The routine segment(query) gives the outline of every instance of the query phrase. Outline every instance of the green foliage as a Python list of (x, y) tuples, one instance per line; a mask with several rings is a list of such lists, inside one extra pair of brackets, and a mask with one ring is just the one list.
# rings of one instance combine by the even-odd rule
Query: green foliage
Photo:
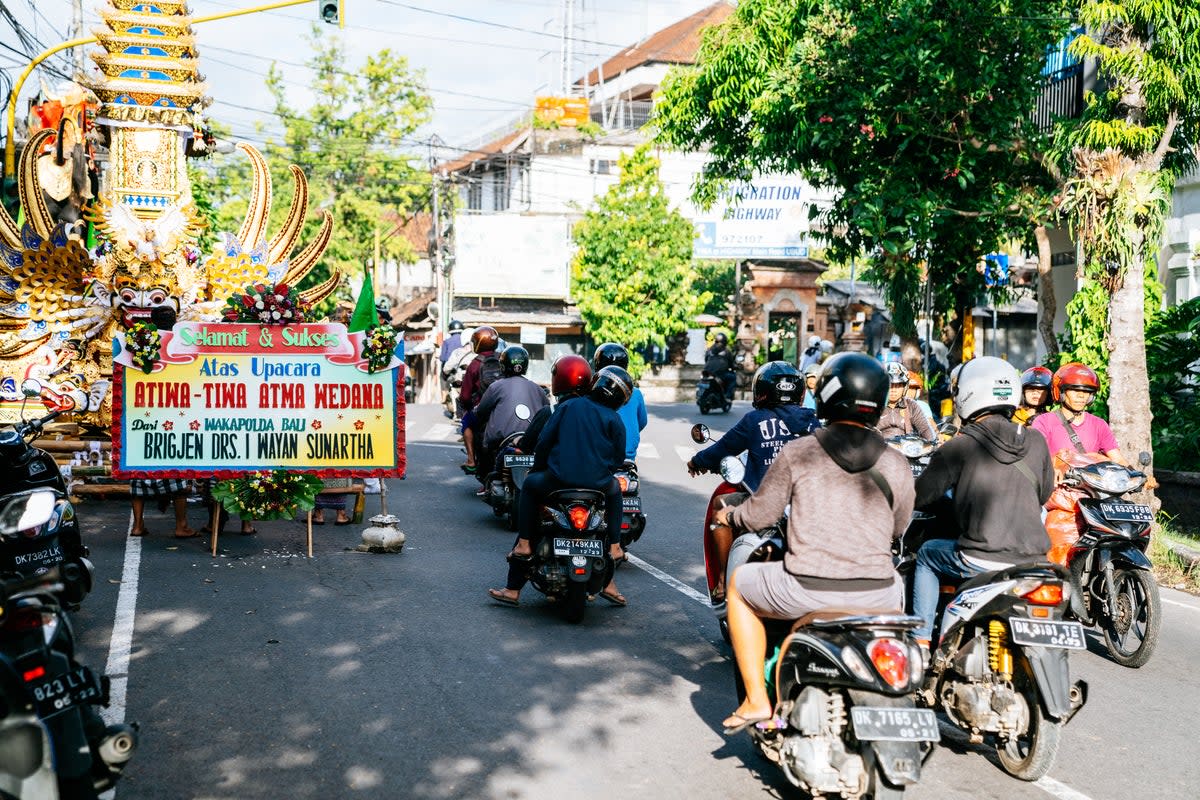
[(1151, 388), (1151, 409), (1158, 424), (1154, 427), (1154, 447), (1157, 465), (1165, 468), (1193, 471), (1200, 470), (1200, 458), (1197, 454), (1196, 444), (1200, 439), (1200, 311), (1200, 299), (1194, 299), (1186, 303), (1170, 308), (1155, 319), (1147, 328), (1147, 359)]
[(984, 289), (975, 267), (978, 258), (1009, 239), (1027, 237), (1034, 221), (1046, 219), (1056, 186), (1039, 158), (1050, 143), (1025, 122), (1040, 92), (1043, 52), (1066, 33), (1068, 2), (1058, 0), (743, 0), (726, 23), (706, 32), (697, 66), (673, 69), (665, 82), (655, 121), (661, 142), (686, 150), (707, 149), (711, 159), (695, 188), (698, 201), (712, 201), (724, 185), (766, 172), (803, 173), (816, 184), (837, 189), (835, 202), (818, 214), (831, 259), (842, 262), (865, 252), (875, 258), (871, 274), (885, 291), (899, 330), (911, 333), (925, 273), (932, 282), (939, 311), (969, 303)]
[(694, 232), (692, 224), (669, 204), (659, 174), (659, 161), (651, 156), (647, 145), (620, 159), (620, 178), (573, 229), (573, 236), (578, 249), (572, 267), (572, 293), (591, 336), (598, 342), (611, 341), (625, 344), (630, 350), (631, 371), (636, 377), (644, 366), (640, 355), (632, 349), (652, 341), (666, 348), (666, 339), (689, 328), (695, 315), (712, 299), (708, 292), (693, 292), (691, 263)]
[(217, 215), (213, 200), (215, 190), (211, 171), (194, 163), (189, 162), (187, 168), (192, 191), (192, 198), (198, 214), (205, 223), (205, 227), (198, 238), (197, 246), (202, 254), (213, 253), (217, 243)]
[(226, 511), (245, 520), (293, 519), (299, 512), (306, 512), (314, 508), (316, 495), (324, 488), (321, 479), (311, 474), (277, 470), (253, 472), (239, 478), (220, 481), (214, 484), (212, 494), (214, 500), (222, 504)]
[[(328, 209), (334, 216), (333, 236), (323, 258), (300, 288), (325, 280), (334, 268), (355, 276), (372, 260), (376, 233), (382, 233), (381, 255), (384, 260), (413, 261), (417, 257), (404, 237), (385, 235), (404, 216), (429, 203), (429, 176), (410, 138), (431, 118), (432, 102), (425, 87), (423, 74), (410, 68), (408, 60), (385, 49), (369, 56), (354, 73), (346, 70), (346, 49), (339, 39), (325, 40), (316, 26), (311, 38), (311, 103), (300, 110), (289, 101), (281, 74), (273, 66), (266, 82), (274, 100), (273, 111), (283, 129), (282, 140), (270, 136), (265, 147), (276, 191), (271, 220), (273, 233), (286, 215), (291, 200), (289, 163), (301, 167), (309, 179), (311, 208)], [(219, 231), (236, 232), (246, 209), (250, 177), (248, 160), (240, 154), (214, 156), (213, 197)], [(315, 235), (320, 220), (312, 214), (300, 239), (301, 246)], [(346, 288), (342, 299), (350, 299)]]
[(692, 284), (695, 292), (710, 295), (708, 299), (701, 312), (725, 318), (728, 313), (729, 298), (735, 295), (737, 288), (735, 284), (736, 262), (731, 260), (696, 260), (693, 265), (694, 270)]
[(604, 128), (599, 123), (589, 120), (578, 125), (576, 129), (580, 134), (586, 138), (594, 140), (605, 134)]

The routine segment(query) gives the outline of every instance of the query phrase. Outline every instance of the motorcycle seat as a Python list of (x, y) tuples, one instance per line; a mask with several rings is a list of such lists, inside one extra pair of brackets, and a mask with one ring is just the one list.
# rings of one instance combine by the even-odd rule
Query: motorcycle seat
[(858, 627), (877, 626), (915, 628), (921, 624), (920, 618), (905, 615), (894, 608), (874, 609), (859, 608), (855, 609), (826, 608), (811, 612), (797, 619), (792, 627), (792, 633), (804, 627)]
[(985, 572), (962, 581), (957, 587), (958, 592), (1008, 580), (1018, 580), (1024, 578), (1052, 578), (1062, 580), (1066, 579), (1065, 573), (1058, 567), (1049, 563), (1016, 565), (1001, 570)]
[(591, 504), (603, 504), (606, 498), (605, 494), (599, 491), (583, 489), (563, 489), (551, 493), (547, 499), (547, 504), (559, 504), (577, 502)]

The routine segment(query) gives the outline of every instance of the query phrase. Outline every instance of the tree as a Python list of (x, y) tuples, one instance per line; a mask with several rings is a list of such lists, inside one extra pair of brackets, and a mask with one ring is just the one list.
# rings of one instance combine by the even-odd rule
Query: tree
[(694, 264), (693, 286), (696, 291), (708, 294), (710, 298), (701, 310), (703, 313), (725, 318), (729, 315), (729, 306), (736, 301), (736, 294), (739, 289), (736, 285), (736, 262), (731, 260), (697, 260)]
[(709, 292), (693, 292), (692, 249), (694, 230), (690, 221), (670, 206), (658, 173), (660, 164), (645, 144), (619, 160), (620, 179), (573, 228), (573, 238), (578, 248), (572, 266), (572, 293), (591, 336), (596, 342), (617, 341), (631, 348), (631, 373), (639, 374), (644, 361), (633, 348), (652, 342), (666, 348), (666, 339), (690, 328), (694, 317), (712, 297)]
[(695, 188), (699, 202), (711, 201), (723, 186), (762, 172), (802, 173), (817, 185), (836, 189), (833, 205), (820, 213), (819, 229), (835, 261), (869, 253), (899, 329), (912, 334), (925, 281), (932, 282), (936, 310), (965, 312), (986, 289), (976, 265), (981, 256), (1013, 238), (1025, 239), (1044, 218), (1057, 185), (1041, 161), (1049, 140), (1027, 121), (1042, 86), (1040, 71), (1046, 48), (1062, 37), (1067, 25), (1064, 0), (743, 0), (725, 23), (706, 32), (696, 66), (675, 68), (665, 81), (656, 119), (662, 142), (687, 150), (707, 149), (710, 158)]
[[(413, 146), (413, 134), (430, 119), (432, 104), (421, 72), (410, 69), (407, 59), (385, 50), (368, 56), (362, 67), (352, 72), (346, 69), (346, 51), (339, 39), (323, 40), (318, 27), (312, 34), (313, 55), (307, 62), (313, 73), (311, 105), (301, 110), (290, 104), (283, 78), (273, 64), (266, 83), (275, 101), (274, 113), (284, 130), (280, 140), (270, 136), (265, 146), (277, 193), (272, 212), (272, 223), (278, 225), (286, 215), (290, 201), (285, 189), (292, 184), (287, 166), (294, 163), (307, 173), (312, 207), (329, 209), (334, 215), (333, 237), (318, 267), (308, 276), (307, 284), (324, 281), (335, 267), (350, 275), (361, 275), (363, 265), (372, 262), (378, 236), (382, 258), (412, 262), (416, 256), (404, 237), (385, 237), (398, 220), (428, 203), (430, 178)], [(234, 231), (245, 209), (249, 176), (248, 162), (240, 154), (214, 157), (217, 172), (210, 191), (220, 187), (219, 195), (213, 198), (220, 231)], [(307, 241), (316, 231), (317, 221), (310, 220), (300, 241)]]
[(1083, 252), (1083, 267), (1090, 284), (1084, 290), (1108, 299), (1083, 309), (1087, 319), (1103, 331), (1108, 351), (1109, 417), (1122, 450), (1129, 455), (1151, 450), (1151, 408), (1145, 337), (1148, 282), (1155, 282), (1155, 264), (1175, 180), (1196, 165), (1194, 148), (1200, 141), (1200, 6), (1174, 0), (1082, 0), (1078, 13), (1085, 30), (1070, 45), (1077, 57), (1097, 60), (1100, 90), (1089, 95), (1084, 115), (1076, 124), (1062, 124), (1059, 134), (1073, 162), (1064, 205)]

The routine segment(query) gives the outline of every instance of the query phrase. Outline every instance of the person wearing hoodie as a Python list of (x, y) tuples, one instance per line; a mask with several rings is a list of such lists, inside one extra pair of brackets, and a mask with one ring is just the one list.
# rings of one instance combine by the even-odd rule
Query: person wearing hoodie
[(1022, 563), (1044, 562), (1050, 543), (1041, 519), (1041, 509), (1054, 488), (1054, 471), (1045, 438), (1010, 420), (1019, 403), (1020, 377), (1015, 368), (998, 357), (979, 357), (962, 365), (954, 390), (955, 411), (963, 421), (961, 433), (936, 450), (916, 485), (916, 508), (932, 506), (952, 488), (954, 514), (961, 534), (957, 540), (937, 539), (925, 542), (918, 551), (913, 582), (913, 612), (924, 621), (914, 636), (928, 647), (931, 638), (941, 578), (964, 578)]
[(754, 495), (737, 507), (718, 510), (715, 521), (743, 530), (758, 530), (776, 522), (790, 503), (786, 553), (783, 560), (744, 564), (734, 571), (728, 591), (728, 618), (731, 641), (745, 689), (745, 700), (723, 723), (728, 735), (758, 723), (772, 724), (773, 710), (766, 690), (764, 671), (766, 636), (763, 618), (791, 620), (823, 608), (853, 608), (898, 611), (903, 607), (903, 584), (892, 563), (892, 542), (906, 531), (913, 508), (914, 485), (907, 461), (872, 429), (886, 401), (889, 380), (879, 362), (865, 354), (849, 352), (836, 355), (825, 364), (817, 388), (817, 413), (829, 426), (787, 444), (771, 465)]

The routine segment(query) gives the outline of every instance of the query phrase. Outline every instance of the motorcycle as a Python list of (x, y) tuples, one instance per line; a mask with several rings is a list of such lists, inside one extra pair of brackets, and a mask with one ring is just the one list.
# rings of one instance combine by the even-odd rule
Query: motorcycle
[[(794, 622), (767, 621), (768, 651), (775, 653), (768, 662), (768, 689), (776, 711), (776, 724), (750, 726), (750, 736), (766, 758), (779, 766), (789, 782), (813, 796), (900, 798), (906, 787), (919, 781), (921, 766), (940, 737), (935, 712), (916, 707), (916, 695), (923, 682), (922, 652), (910, 632), (921, 624), (919, 618), (897, 614), (832, 609), (813, 612)], [(787, 516), (768, 529), (744, 533), (735, 539), (728, 558), (727, 575), (742, 564), (781, 560), (785, 552)], [(730, 455), (721, 461), (722, 482), (713, 497), (743, 490), (745, 463)], [(710, 519), (706, 518), (705, 558), (710, 590), (716, 586)], [(729, 641), (725, 603), (713, 604), (723, 636)], [(707, 428), (695, 425), (693, 440), (707, 441)], [(738, 696), (745, 696), (739, 675)]]
[(935, 445), (923, 439), (919, 434), (911, 434), (895, 436), (886, 440), (887, 445), (898, 451), (908, 460), (911, 472), (914, 479), (918, 478), (928, 467)]
[[(0, 573), (33, 576), (53, 567), (60, 567), (60, 598), (69, 609), (76, 609), (93, 587), (94, 568), (88, 557), (90, 551), (83, 544), (75, 510), (68, 498), (68, 486), (60, 469), (50, 454), (29, 444), (43, 431), (44, 426), (62, 414), (75, 408), (74, 400), (60, 396), (49, 414), (37, 419), (22, 421), (0, 432), (0, 484), (3, 488), (0, 500), (49, 489), (55, 496), (54, 514), (46, 525), (0, 535)], [(27, 380), (21, 386), (26, 399), (40, 396), (43, 390), (37, 381)]]
[(727, 413), (731, 407), (731, 401), (727, 398), (725, 385), (721, 378), (708, 370), (703, 370), (696, 388), (696, 400), (701, 414), (705, 415), (714, 410), (719, 410)]
[(623, 550), (627, 551), (634, 542), (638, 541), (645, 528), (646, 519), (641, 507), (641, 500), (639, 495), (640, 483), (637, 464), (628, 459), (614, 475), (618, 482), (622, 491), (623, 515), (621, 530), (621, 543)]
[[(702, 539), (704, 551), (705, 570), (711, 605), (717, 617), (720, 630), (727, 643), (729, 638), (724, 597), (717, 599), (715, 591), (724, 576), (726, 585), (734, 567), (746, 562), (750, 554), (756, 552), (767, 542), (773, 542), (782, 552), (785, 520), (781, 520), (780, 527), (738, 537), (732, 545), (723, 577), (713, 534), (713, 517), (719, 508), (718, 498), (740, 492), (749, 493), (749, 489), (743, 484), (745, 463), (737, 457), (727, 456), (722, 460), (719, 469), (723, 481), (714, 488), (709, 501), (703, 525)], [(708, 426), (697, 424), (691, 428), (691, 439), (699, 445), (712, 441)]]
[(581, 622), (585, 614), (588, 596), (598, 594), (610, 581), (614, 566), (606, 544), (607, 524), (605, 513), (605, 493), (583, 489), (561, 489), (550, 494), (542, 509), (541, 536), (530, 558), (526, 560), (526, 576), (533, 587), (561, 605), (565, 620), (574, 624)]
[[(1067, 473), (1063, 483), (1083, 493), (1077, 503), (1076, 519), (1082, 524), (1082, 533), (1066, 554), (1066, 564), (1072, 583), (1070, 611), (1082, 624), (1100, 629), (1107, 649), (1113, 660), (1126, 667), (1137, 668), (1147, 663), (1156, 647), (1161, 628), (1161, 600), (1147, 552), (1154, 512), (1149, 506), (1123, 501), (1123, 495), (1139, 490), (1146, 481), (1146, 474), (1109, 461), (1072, 467)], [(1143, 467), (1149, 464), (1149, 454), (1143, 453), (1139, 459)]]
[(489, 474), (484, 482), (485, 491), (484, 499), (497, 517), (504, 517), (509, 530), (516, 530), (516, 512), (519, 487), (533, 465), (534, 459), (533, 454), (522, 454), (516, 446), (516, 442), (524, 431), (513, 433), (504, 439), (497, 448), (497, 469)]
[[(108, 704), (109, 679), (76, 662), (73, 630), (56, 596), (62, 592), (60, 567), (53, 567), (33, 576), (5, 575), (0, 587), (3, 598), (0, 620), (0, 683), (8, 715), (0, 723), (0, 787), (9, 792), (16, 781), (16, 796), (32, 796), (28, 780), (43, 788), (35, 794), (40, 797), (94, 798), (114, 785), (137, 747), (137, 725), (127, 724), (106, 725), (93, 706)], [(44, 490), (16, 496), (0, 513), (0, 534), (45, 527), (57, 512), (58, 500), (53, 492)]]
[(1070, 583), (1062, 568), (1050, 563), (1012, 567), (971, 577), (955, 588), (943, 587), (931, 661), (921, 698), (926, 706), (943, 711), (955, 726), (967, 732), (973, 744), (987, 741), (994, 746), (1002, 768), (1013, 777), (1032, 782), (1046, 775), (1055, 760), (1062, 729), (1087, 701), (1087, 684), (1083, 681), (1070, 682), (1068, 651), (1087, 647), (1082, 625), (1064, 618), (1069, 603)]

